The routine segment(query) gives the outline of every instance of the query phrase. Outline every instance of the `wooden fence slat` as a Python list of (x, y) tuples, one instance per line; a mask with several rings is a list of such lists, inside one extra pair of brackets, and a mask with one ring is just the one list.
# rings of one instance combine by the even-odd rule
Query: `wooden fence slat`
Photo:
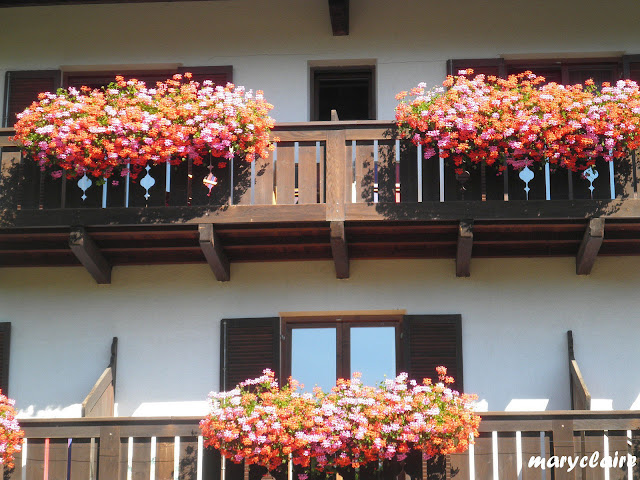
[(400, 142), (400, 180), (400, 198), (401, 202), (405, 203), (409, 202), (413, 203), (418, 201), (418, 162), (422, 161), (417, 156), (418, 148), (410, 142)]
[(255, 204), (264, 205), (269, 205), (273, 204), (273, 182), (274, 178), (273, 155), (272, 155), (267, 159), (260, 159), (256, 160), (255, 171), (255, 191), (254, 196)]
[(68, 452), (68, 439), (51, 439), (49, 446), (49, 480), (60, 479), (66, 479), (67, 474)]
[(127, 437), (120, 438), (119, 448), (120, 454), (119, 461), (120, 465), (119, 472), (119, 480), (127, 480), (128, 473), (128, 442), (129, 438)]
[(476, 439), (476, 443), (474, 449), (475, 475), (476, 479), (489, 480), (493, 478), (493, 461), (492, 438), (491, 433), (481, 433), (479, 437)]
[(448, 466), (447, 479), (458, 480), (467, 480), (469, 477), (469, 451), (465, 451), (467, 452), (451, 454), (449, 459)]
[[(608, 431), (609, 453), (614, 461), (616, 458), (616, 452), (618, 453), (617, 458), (624, 457), (629, 453), (627, 441), (628, 440), (626, 431), (615, 431), (611, 430)], [(628, 480), (626, 459), (624, 465), (621, 469), (619, 466), (610, 469), (610, 480)]]
[(295, 201), (294, 193), (295, 189), (295, 148), (293, 143), (278, 143), (277, 148), (276, 175), (276, 200), (277, 204), (293, 204)]
[(28, 441), (27, 459), (26, 470), (26, 480), (42, 480), (44, 477), (44, 465), (45, 443), (44, 439), (30, 439)]
[(173, 480), (174, 466), (174, 438), (157, 438), (156, 449), (156, 480)]
[(395, 203), (396, 166), (395, 151), (395, 141), (380, 141), (378, 149), (378, 173), (377, 177), (378, 189), (378, 203)]
[[(541, 468), (534, 468), (533, 466), (529, 469), (529, 459), (532, 457), (542, 456), (541, 445), (540, 432), (521, 432), (521, 439), (522, 463), (522, 480), (541, 480)], [(546, 456), (548, 459), (548, 449), (545, 449)]]
[(318, 203), (318, 171), (316, 157), (316, 144), (304, 144), (300, 143), (298, 153), (298, 204)]
[(354, 149), (358, 150), (354, 142), (346, 142), (345, 158), (346, 156), (345, 167), (345, 203), (353, 203), (354, 177), (354, 156)]
[(150, 478), (151, 446), (151, 438), (134, 438), (133, 443), (132, 475), (132, 480), (147, 480)]
[[(180, 440), (179, 480), (196, 480), (197, 474), (197, 459), (198, 441), (197, 437), (181, 437)], [(227, 461), (227, 466), (230, 464)]]
[(238, 205), (247, 205), (251, 204), (251, 192), (252, 188), (251, 183), (251, 163), (241, 158), (236, 157), (233, 161), (232, 180), (233, 184), (232, 195), (232, 203)]
[(358, 142), (356, 148), (356, 202), (361, 203), (363, 202), (368, 203), (373, 202), (374, 178), (374, 154), (373, 141), (369, 142)]
[(500, 433), (498, 436), (498, 460), (499, 478), (509, 479), (510, 478), (517, 478), (516, 459), (517, 450), (516, 447), (516, 438), (515, 433)]
[(71, 480), (89, 480), (92, 469), (92, 466), (95, 473), (95, 465), (91, 465), (91, 439), (73, 439), (70, 447), (71, 459), (69, 467)]
[[(604, 454), (604, 437), (603, 432), (585, 432), (585, 450), (584, 455), (590, 456), (595, 452), (599, 453), (600, 460)], [(599, 467), (593, 468), (588, 467), (584, 469), (586, 474), (585, 476), (586, 480), (604, 480), (605, 476), (604, 471), (605, 470)]]
[(10, 471), (6, 471), (6, 468), (4, 473), (8, 475), (8, 480), (22, 480), (22, 451), (15, 453), (14, 455), (15, 460), (14, 461), (14, 469)]

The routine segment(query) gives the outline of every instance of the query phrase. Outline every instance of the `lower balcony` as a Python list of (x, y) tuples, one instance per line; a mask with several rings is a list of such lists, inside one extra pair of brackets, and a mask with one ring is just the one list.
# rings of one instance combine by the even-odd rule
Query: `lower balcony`
[[(597, 412), (593, 411), (552, 411), (531, 413), (489, 412), (482, 415), (479, 439), (466, 453), (451, 455), (439, 462), (424, 462), (417, 471), (405, 472), (412, 479), (442, 478), (459, 480), (584, 479), (632, 480), (640, 476), (640, 465), (620, 464), (619, 459), (640, 457), (640, 412), (628, 411)], [(264, 472), (255, 467), (244, 471), (229, 462), (222, 463), (217, 452), (204, 449), (198, 426), (199, 419), (194, 417), (132, 418), (94, 418), (42, 420), (26, 419), (21, 422), (26, 439), (23, 451), (16, 459), (16, 468), (4, 478), (38, 480), (70, 479), (95, 480), (134, 479), (182, 480), (219, 479), (222, 473), (227, 480), (259, 479)], [(571, 457), (573, 462), (576, 457), (589, 459), (592, 465), (576, 466), (571, 470), (561, 459)], [(400, 466), (395, 471), (385, 470), (374, 475), (379, 479), (396, 478)], [(614, 466), (602, 467), (600, 461), (608, 455), (618, 462)], [(275, 476), (286, 480), (287, 473)]]
[[(250, 165), (243, 160), (150, 167), (135, 179), (128, 176), (97, 185), (95, 179), (57, 180), (20, 155), (10, 139), (11, 129), (0, 130), (0, 266), (55, 266), (101, 264), (104, 278), (106, 265), (209, 262), (219, 280), (229, 279), (229, 263), (240, 262), (294, 260), (335, 260), (338, 277), (348, 276), (348, 259), (387, 258), (456, 258), (458, 275), (468, 276), (471, 257), (577, 256), (577, 273), (588, 273), (597, 255), (640, 255), (640, 201), (638, 197), (639, 166), (634, 152), (626, 161), (614, 164), (600, 161), (588, 175), (546, 169), (508, 170), (500, 174), (487, 166), (456, 176), (452, 167), (436, 159), (423, 160), (421, 150), (398, 138), (391, 122), (364, 121), (360, 122), (315, 122), (278, 125), (274, 133), (280, 140), (272, 156)], [(210, 172), (218, 182), (210, 189), (206, 181)]]

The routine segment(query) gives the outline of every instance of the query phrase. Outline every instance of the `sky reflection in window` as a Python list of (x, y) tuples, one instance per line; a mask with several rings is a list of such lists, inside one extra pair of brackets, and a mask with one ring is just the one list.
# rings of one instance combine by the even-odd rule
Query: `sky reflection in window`
[(376, 385), (386, 378), (394, 378), (396, 374), (395, 327), (352, 327), (351, 332), (351, 372), (362, 372), (362, 380), (365, 385)]
[(324, 391), (328, 391), (336, 384), (336, 328), (298, 328), (292, 330), (292, 348), (291, 357), (292, 377), (305, 385), (304, 391), (311, 392), (316, 385), (321, 387)]

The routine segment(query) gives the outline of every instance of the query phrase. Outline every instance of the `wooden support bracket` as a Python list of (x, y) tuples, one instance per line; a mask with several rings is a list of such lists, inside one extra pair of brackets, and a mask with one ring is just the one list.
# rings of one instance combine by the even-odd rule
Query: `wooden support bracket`
[(472, 256), (473, 238), (473, 220), (464, 220), (459, 223), (457, 244), (456, 263), (456, 277), (470, 277), (470, 264)]
[(591, 410), (591, 397), (574, 355), (574, 350), (573, 335), (571, 330), (567, 331), (570, 387), (571, 410)]
[(214, 229), (212, 224), (199, 224), (199, 243), (205, 257), (210, 267), (218, 281), (230, 281), (230, 266), (228, 258), (224, 252), (219, 238)]
[(349, 35), (349, 0), (328, 0), (329, 10), (333, 34), (335, 36), (344, 36)]
[(330, 224), (330, 240), (336, 273), (336, 277), (339, 279), (344, 279), (349, 278), (349, 261), (347, 244), (346, 240), (344, 222), (340, 221), (332, 221)]
[(87, 233), (84, 227), (72, 227), (69, 239), (69, 247), (77, 258), (92, 276), (98, 284), (111, 284), (111, 266), (102, 253), (96, 244)]
[(604, 226), (605, 222), (604, 218), (591, 218), (587, 227), (581, 244), (576, 259), (576, 274), (581, 275), (586, 275), (590, 274), (603, 241), (604, 237)]

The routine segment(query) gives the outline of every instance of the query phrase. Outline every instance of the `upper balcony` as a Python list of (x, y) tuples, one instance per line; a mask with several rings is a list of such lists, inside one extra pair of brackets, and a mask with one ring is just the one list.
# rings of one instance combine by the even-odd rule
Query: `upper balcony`
[[(424, 160), (419, 149), (398, 138), (393, 123), (384, 121), (280, 123), (272, 133), (280, 139), (274, 154), (253, 164), (240, 160), (200, 165), (152, 166), (136, 179), (124, 177), (97, 186), (94, 179), (55, 179), (20, 154), (11, 141), (12, 129), (0, 129), (1, 166), (0, 189), (0, 266), (40, 265), (44, 266), (85, 265), (98, 281), (106, 281), (111, 265), (208, 262), (219, 280), (229, 279), (229, 262), (334, 259), (339, 278), (348, 277), (349, 258), (456, 258), (458, 276), (468, 276), (471, 257), (577, 256), (577, 273), (588, 273), (597, 255), (628, 255), (640, 253), (640, 202), (638, 198), (638, 167), (635, 155), (618, 164), (599, 162), (589, 178), (572, 172), (527, 169), (523, 173), (510, 168), (501, 175), (487, 166), (457, 177), (451, 166), (433, 159)], [(218, 180), (210, 192), (203, 181), (211, 171)]]

